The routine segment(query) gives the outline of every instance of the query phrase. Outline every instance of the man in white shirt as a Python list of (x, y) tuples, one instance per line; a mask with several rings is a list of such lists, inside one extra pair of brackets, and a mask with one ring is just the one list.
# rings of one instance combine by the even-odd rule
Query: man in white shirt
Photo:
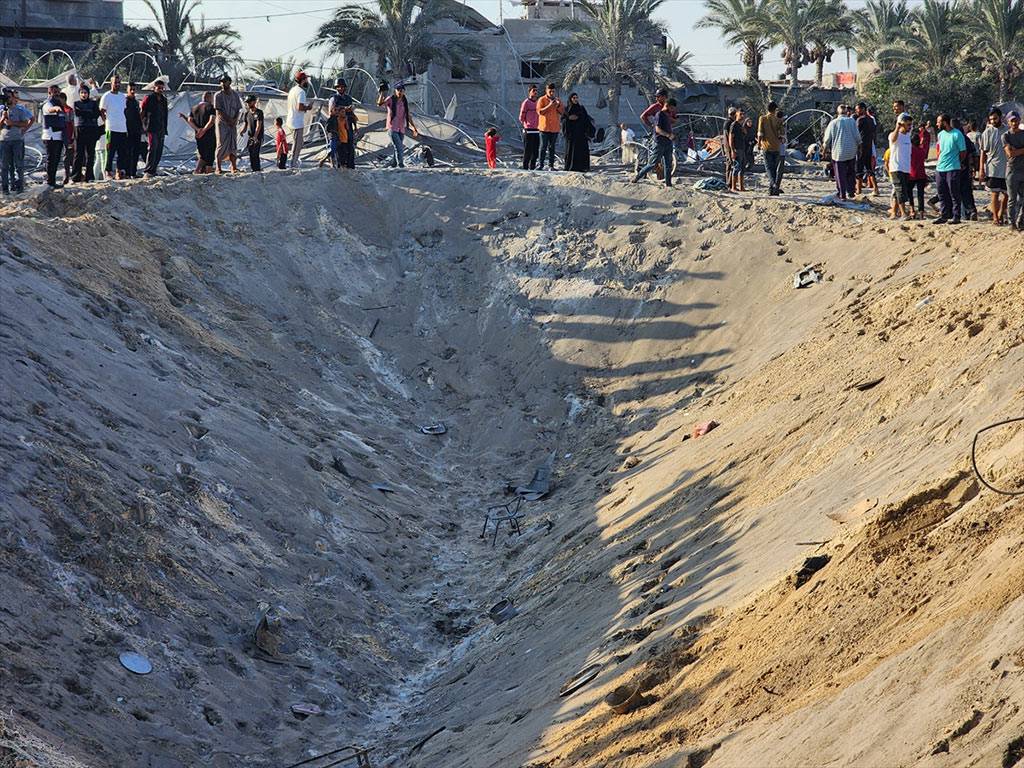
[(116, 156), (117, 179), (125, 178), (128, 162), (129, 146), (125, 111), (126, 105), (126, 94), (121, 92), (121, 80), (119, 74), (114, 74), (111, 81), (111, 89), (100, 98), (100, 112), (104, 119), (107, 131), (107, 147), (106, 174), (108, 179), (114, 176), (114, 161)]
[(287, 124), (293, 135), (293, 146), (290, 167), (295, 168), (299, 166), (299, 157), (303, 144), (305, 120), (305, 112), (311, 109), (306, 90), (308, 86), (308, 78), (304, 72), (300, 71), (295, 76), (296, 84), (290, 89), (287, 100)]
[(42, 105), (42, 129), (41, 136), (46, 150), (47, 162), (47, 184), (52, 188), (57, 187), (56, 174), (61, 162), (61, 158), (64, 147), (64, 132), (66, 128), (66, 114), (63, 106), (60, 101), (61, 88), (57, 85), (50, 85), (48, 89), (48, 98)]
[(889, 157), (887, 170), (890, 175), (894, 188), (893, 206), (891, 211), (890, 218), (903, 217), (910, 220), (909, 203), (911, 192), (910, 186), (911, 154), (912, 145), (911, 140), (912, 118), (908, 113), (901, 113), (898, 118), (897, 127), (889, 135)]

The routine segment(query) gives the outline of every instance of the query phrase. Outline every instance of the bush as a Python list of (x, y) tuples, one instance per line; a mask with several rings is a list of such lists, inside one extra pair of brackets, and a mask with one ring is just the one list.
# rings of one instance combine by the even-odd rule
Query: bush
[(933, 118), (940, 112), (947, 111), (953, 115), (982, 121), (990, 106), (996, 101), (997, 85), (991, 75), (983, 74), (975, 67), (964, 64), (941, 72), (911, 73), (892, 71), (881, 73), (869, 80), (864, 87), (865, 98), (882, 111), (895, 98), (903, 98), (910, 112), (917, 118)]

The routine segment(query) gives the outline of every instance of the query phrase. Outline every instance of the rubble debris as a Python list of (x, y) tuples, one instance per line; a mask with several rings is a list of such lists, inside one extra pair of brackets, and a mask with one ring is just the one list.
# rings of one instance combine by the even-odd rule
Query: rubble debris
[(690, 434), (690, 438), (697, 438), (705, 435), (719, 426), (721, 425), (712, 419), (708, 421), (702, 422), (695, 425)]
[(293, 715), (298, 719), (303, 720), (308, 717), (322, 715), (323, 711), (320, 707), (311, 703), (301, 702), (290, 705), (290, 709)]
[(564, 683), (559, 692), (559, 697), (566, 697), (579, 690), (593, 680), (598, 674), (602, 668), (602, 664), (591, 664), (580, 671)]
[(526, 501), (534, 501), (546, 496), (550, 491), (555, 454), (553, 451), (544, 463), (537, 467), (529, 484), (515, 488), (515, 493)]
[(645, 698), (638, 686), (632, 685), (627, 685), (618, 687), (604, 697), (604, 703), (608, 705), (614, 713), (621, 715), (628, 714), (636, 709), (644, 702)]
[(253, 640), (254, 644), (258, 650), (272, 657), (276, 657), (279, 653), (282, 640), (281, 634), (282, 630), (282, 623), (280, 618), (267, 603), (260, 603), (260, 610), (254, 631)]
[(812, 576), (827, 565), (832, 558), (828, 555), (819, 555), (806, 558), (802, 566), (796, 575), (796, 588), (798, 589), (808, 582)]
[(855, 389), (859, 391), (866, 391), (873, 388), (882, 382), (885, 378), (884, 374), (883, 376), (864, 379), (848, 386), (847, 389)]
[(724, 181), (716, 177), (706, 177), (708, 178), (703, 178), (694, 183), (692, 187), (694, 190), (710, 192), (711, 191), (723, 191), (727, 190), (727, 186)]
[(1002, 768), (1013, 768), (1024, 762), (1024, 735), (1021, 735), (1008, 743), (1003, 753), (1001, 765)]
[(821, 282), (823, 276), (817, 270), (810, 266), (807, 266), (797, 272), (793, 280), (793, 287), (799, 289)]
[(485, 512), (485, 518), (480, 538), (486, 538), (488, 525), (493, 525), (492, 548), (496, 543), (497, 534), (502, 523), (508, 526), (510, 534), (522, 535), (520, 521), (526, 516), (521, 510), (523, 498), (517, 498), (517, 500), (489, 506)]
[(518, 609), (515, 609), (513, 598), (504, 598), (491, 607), (488, 613), (489, 616), (495, 624), (500, 624), (511, 619), (518, 614)]
[(119, 661), (124, 668), (133, 673), (139, 675), (147, 675), (151, 673), (153, 669), (151, 662), (145, 657), (138, 653), (129, 651), (123, 652), (119, 655)]
[(418, 427), (420, 432), (427, 435), (444, 435), (447, 431), (447, 426), (442, 422), (438, 422), (433, 424)]

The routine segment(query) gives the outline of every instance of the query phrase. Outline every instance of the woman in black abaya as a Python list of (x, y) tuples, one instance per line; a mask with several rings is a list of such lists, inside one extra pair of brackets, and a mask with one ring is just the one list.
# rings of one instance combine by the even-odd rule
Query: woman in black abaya
[(579, 101), (578, 95), (574, 91), (569, 98), (569, 103), (563, 116), (563, 132), (566, 138), (566, 150), (563, 170), (583, 172), (589, 171), (590, 165), (589, 140), (593, 134), (593, 122), (584, 106)]

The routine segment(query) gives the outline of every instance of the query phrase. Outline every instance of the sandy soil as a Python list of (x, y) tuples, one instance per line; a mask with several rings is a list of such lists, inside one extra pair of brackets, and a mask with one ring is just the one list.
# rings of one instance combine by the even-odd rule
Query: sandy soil
[[(179, 178), (38, 195), (1, 209), (3, 527), (0, 531), (0, 766), (281, 766), (345, 743), (373, 746), (374, 766), (572, 767), (1012, 765), (1024, 755), (1024, 501), (984, 489), (969, 466), (975, 431), (1024, 410), (1024, 242), (984, 224), (940, 228), (811, 204), (825, 187), (806, 181), (795, 198), (737, 197), (623, 184), (607, 176), (415, 171), (338, 174), (328, 170), (234, 178)], [(554, 493), (527, 506), (522, 535), (480, 539), (483, 510), (554, 453)], [(1024, 428), (986, 433), (978, 458), (985, 475), (1006, 488), (1024, 488)], [(258, 614), (269, 605), (279, 622), (277, 656), (263, 658), (252, 643)], [(622, 684), (638, 691), (639, 708), (616, 716), (601, 699)], [(117, 662), (126, 649), (146, 654), (154, 672), (134, 677)], [(561, 684), (591, 663), (601, 667), (590, 684), (563, 698)], [(486, 610), (507, 596), (519, 614), (497, 627)], [(825, 279), (797, 291), (793, 273), (814, 263)], [(289, 708), (303, 701), (324, 713), (299, 720)], [(450, 431), (437, 438), (416, 429), (440, 419)], [(822, 557), (815, 572), (795, 577), (807, 557)], [(719, 428), (692, 438), (693, 426), (713, 418)]]

